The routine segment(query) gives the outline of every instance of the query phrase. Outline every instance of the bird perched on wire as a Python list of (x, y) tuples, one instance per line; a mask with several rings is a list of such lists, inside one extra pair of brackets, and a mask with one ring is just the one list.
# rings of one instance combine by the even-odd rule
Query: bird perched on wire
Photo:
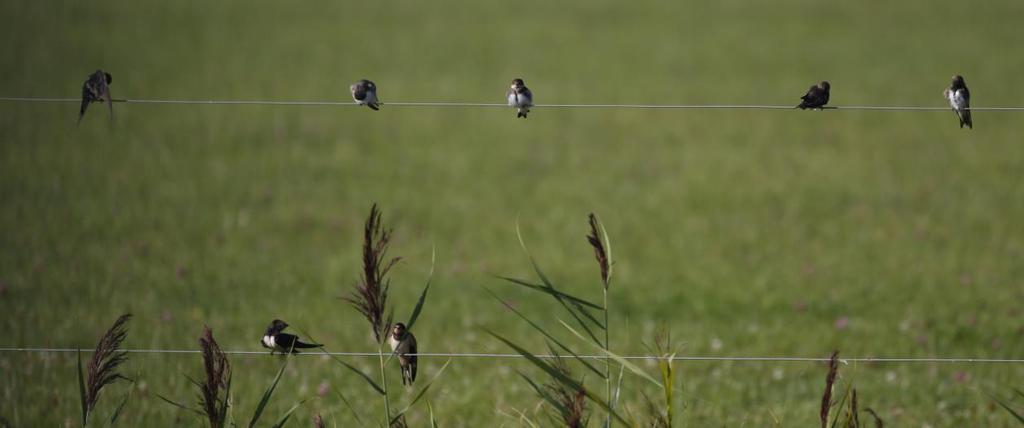
[(275, 318), (267, 328), (260, 342), (263, 347), (271, 349), (271, 355), (276, 352), (287, 353), (298, 353), (298, 349), (316, 348), (322, 346), (321, 344), (305, 343), (300, 341), (296, 335), (282, 332), (289, 326), (286, 322)]
[(525, 85), (524, 80), (517, 78), (512, 80), (512, 83), (506, 95), (509, 106), (517, 108), (517, 118), (526, 118), (530, 107), (533, 106), (533, 100), (532, 93)]
[(970, 100), (970, 93), (962, 76), (957, 75), (952, 78), (952, 82), (950, 87), (944, 90), (943, 94), (950, 104), (953, 110), (959, 118), (960, 124), (960, 129), (966, 125), (969, 129), (973, 129), (972, 119), (969, 102)]
[(801, 109), (821, 109), (828, 103), (830, 95), (830, 83), (827, 81), (822, 81), (819, 83), (812, 86), (807, 90), (806, 94), (801, 97), (802, 101), (797, 107)]
[(90, 103), (106, 101), (109, 108), (111, 121), (113, 120), (112, 101), (109, 86), (112, 81), (111, 75), (101, 70), (97, 70), (91, 74), (83, 84), (82, 97), (78, 121), (79, 125)]
[(396, 323), (388, 340), (389, 344), (399, 360), (402, 375), (403, 385), (412, 385), (416, 377), (417, 369), (417, 343), (413, 334), (407, 330), (406, 326), (402, 323)]
[(350, 90), (353, 98), (358, 105), (365, 105), (374, 110), (379, 110), (379, 102), (376, 85), (371, 81), (366, 79), (362, 79), (350, 86)]

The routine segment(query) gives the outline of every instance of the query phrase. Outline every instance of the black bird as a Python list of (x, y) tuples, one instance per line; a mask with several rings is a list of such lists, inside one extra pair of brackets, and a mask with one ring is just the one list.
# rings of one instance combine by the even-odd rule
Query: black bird
[(417, 344), (414, 335), (408, 331), (403, 323), (396, 323), (389, 338), (389, 343), (393, 351), (397, 356), (400, 364), (402, 376), (403, 385), (412, 385), (416, 377), (417, 371)]
[(110, 113), (111, 121), (113, 121), (112, 100), (109, 87), (112, 81), (111, 75), (101, 70), (97, 70), (91, 74), (83, 84), (82, 95), (82, 99), (78, 124), (82, 120), (89, 103), (107, 101)]
[(365, 105), (374, 110), (379, 110), (379, 103), (376, 86), (373, 82), (366, 79), (362, 79), (350, 86), (350, 90), (353, 98), (358, 105)]
[(517, 108), (517, 118), (526, 118), (530, 108), (533, 104), (532, 92), (525, 85), (523, 79), (517, 78), (512, 81), (510, 88), (506, 93), (507, 101), (509, 106)]
[(271, 355), (275, 352), (290, 353), (298, 353), (298, 349), (315, 348), (323, 346), (319, 344), (313, 344), (301, 342), (296, 335), (289, 334), (283, 332), (289, 325), (285, 322), (275, 318), (267, 328), (260, 342), (262, 346), (271, 350)]
[(802, 109), (821, 109), (828, 103), (830, 95), (830, 85), (828, 81), (822, 81), (816, 85), (811, 86), (807, 91), (806, 94), (801, 97), (802, 102), (796, 107)]
[(958, 116), (960, 123), (960, 129), (966, 125), (969, 129), (973, 129), (972, 119), (969, 102), (970, 100), (970, 93), (962, 76), (957, 75), (952, 78), (952, 82), (950, 87), (944, 90), (943, 94), (950, 104), (953, 110)]

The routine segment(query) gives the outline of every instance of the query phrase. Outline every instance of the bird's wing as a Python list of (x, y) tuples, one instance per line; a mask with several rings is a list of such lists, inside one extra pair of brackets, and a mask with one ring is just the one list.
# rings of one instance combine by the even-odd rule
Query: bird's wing
[(361, 101), (365, 99), (367, 94), (367, 89), (365, 85), (356, 84), (351, 87), (352, 93), (354, 98)]
[(285, 333), (279, 333), (274, 336), (275, 343), (279, 348), (286, 349), (292, 349), (297, 341), (297, 336), (291, 334)]
[(810, 100), (815, 98), (816, 96), (816, 92), (818, 91), (818, 87), (816, 86), (811, 86), (801, 98), (803, 100)]
[(526, 98), (526, 103), (532, 105), (533, 101), (532, 90), (531, 92), (528, 88), (524, 87), (522, 91), (522, 95)]
[[(410, 381), (415, 381), (417, 370), (418, 357), (419, 356), (415, 355), (408, 356), (410, 376)], [(415, 337), (409, 334), (408, 342), (409, 340), (408, 351), (409, 354), (417, 354), (418, 352), (416, 341)]]

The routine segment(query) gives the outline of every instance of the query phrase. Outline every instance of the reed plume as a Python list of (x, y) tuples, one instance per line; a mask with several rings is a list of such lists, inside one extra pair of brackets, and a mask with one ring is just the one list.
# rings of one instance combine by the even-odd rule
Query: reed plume
[[(586, 426), (589, 418), (586, 411), (586, 393), (581, 380), (578, 387), (573, 388), (555, 378), (544, 386), (550, 394), (549, 398), (557, 411), (558, 420), (567, 428), (581, 428)], [(556, 356), (553, 367), (566, 377), (573, 377), (562, 358)]]
[(593, 248), (597, 262), (600, 268), (600, 272), (602, 280), (607, 289), (610, 277), (610, 267), (609, 258), (603, 241), (599, 232), (599, 224), (595, 215), (591, 213), (588, 218), (590, 229), (590, 233), (587, 237), (588, 241)]
[(231, 376), (231, 366), (225, 354), (220, 348), (213, 336), (212, 332), (209, 328), (204, 326), (204, 330), (199, 342), (206, 378), (204, 383), (198, 384), (200, 391), (200, 407), (209, 420), (211, 428), (222, 428), (226, 425), (227, 410), (229, 403)]
[(381, 214), (376, 204), (374, 204), (364, 226), (362, 268), (362, 277), (354, 286), (354, 291), (348, 296), (343, 298), (365, 317), (370, 324), (377, 343), (381, 343), (387, 336), (391, 324), (390, 314), (385, 318), (390, 281), (387, 277), (388, 272), (401, 259), (397, 257), (386, 260), (386, 255), (391, 236), (391, 230), (382, 228)]
[(829, 368), (825, 383), (825, 388), (822, 399), (820, 410), (820, 420), (822, 428), (826, 428), (828, 421), (829, 412), (832, 405), (832, 399), (833, 387), (838, 370), (838, 362), (837, 358), (838, 354), (838, 349), (831, 354), (828, 366)]
[(127, 352), (120, 348), (127, 335), (127, 323), (133, 315), (123, 313), (113, 324), (100, 339), (86, 368), (87, 376), (83, 383), (81, 362), (79, 358), (79, 372), (80, 392), (82, 404), (82, 410), (83, 426), (87, 425), (89, 416), (97, 403), (101, 392), (104, 387), (122, 379), (129, 380), (118, 372), (117, 368), (127, 360)]

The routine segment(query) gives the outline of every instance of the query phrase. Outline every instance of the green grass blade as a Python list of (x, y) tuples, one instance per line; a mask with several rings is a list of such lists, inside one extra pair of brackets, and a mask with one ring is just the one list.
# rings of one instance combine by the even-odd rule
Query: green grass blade
[(360, 426), (367, 426), (362, 420), (355, 408), (351, 404), (347, 398), (336, 388), (332, 387), (336, 395), (340, 398), (343, 403), (350, 411)]
[[(372, 377), (334, 355), (328, 353), (325, 347), (321, 346), (319, 348), (323, 354), (328, 356), (338, 363), (342, 365), (359, 376), (371, 386), (378, 394), (383, 395), (385, 394), (383, 387), (375, 381)], [(320, 343), (305, 331), (297, 328), (300, 333), (314, 343)]]
[(87, 398), (86, 396), (84, 375), (81, 357), (81, 350), (77, 349), (77, 364), (78, 382), (82, 416), (82, 425), (83, 427), (87, 426), (88, 414)]
[[(661, 383), (652, 377), (637, 366), (627, 360), (626, 359), (599, 346), (595, 345), (595, 349), (596, 349), (614, 360), (621, 365), (628, 369), (632, 372), (658, 386), (659, 387), (664, 387)], [(560, 323), (567, 329), (582, 340), (587, 340), (580, 333), (563, 321), (559, 320)]]
[(595, 367), (587, 360), (582, 358), (575, 352), (538, 325), (495, 294), (492, 290), (485, 288), (485, 289), (489, 294), (522, 319), (552, 342), (556, 344), (559, 348), (573, 356), (578, 361), (593, 372), (603, 379), (605, 378), (605, 375)]
[(390, 422), (393, 423), (421, 399), (434, 382), (439, 378), (450, 364), (453, 359), (449, 358), (439, 371), (427, 382), (408, 405), (400, 411), (398, 413)]
[[(990, 395), (990, 397), (994, 400), (1002, 407), (1008, 412), (1020, 423), (1024, 426), (1024, 415), (1023, 415), (998, 398), (994, 396)], [(1017, 390), (1018, 394), (1021, 392)]]
[(522, 286), (529, 289), (545, 293), (551, 295), (552, 297), (565, 299), (580, 305), (588, 307), (597, 310), (602, 310), (603, 308), (598, 305), (578, 297), (559, 291), (555, 289), (540, 285), (531, 283), (527, 281), (515, 278), (502, 276), (498, 275), (497, 278)]
[[(499, 276), (501, 279), (549, 294), (564, 308), (591, 337), (594, 342), (599, 344), (600, 342), (597, 337), (577, 314), (577, 310), (581, 312), (596, 325), (603, 329), (606, 328), (581, 306), (583, 304), (571, 304), (566, 301), (583, 300), (558, 291), (549, 283), (544, 286), (540, 286), (529, 284), (524, 281)], [(601, 307), (584, 301), (588, 305), (594, 305), (598, 310), (603, 310)]]
[(411, 331), (421, 312), (425, 302), (431, 284), (435, 266), (435, 259), (436, 251), (432, 249), (431, 266), (430, 272), (427, 279), (426, 284), (409, 319), (406, 324), (407, 330)]
[(617, 406), (621, 393), (622, 386), (622, 382), (624, 377), (624, 373), (625, 367), (620, 364), (620, 371), (617, 382), (616, 387), (614, 391), (612, 400), (611, 405), (613, 409), (616, 405)]
[(542, 290), (543, 288), (560, 301), (565, 297), (576, 302), (585, 303), (595, 309), (603, 310), (603, 307), (586, 301), (580, 298), (575, 297), (562, 292), (557, 291), (553, 283), (544, 273), (526, 246), (517, 223), (516, 228), (517, 237), (524, 252), (527, 256), (536, 274), (543, 284)]
[(295, 410), (305, 403), (309, 399), (304, 399), (294, 404), (292, 407), (290, 407), (285, 413), (277, 423), (272, 426), (272, 428), (281, 428), (285, 425), (292, 415)]
[(156, 394), (157, 397), (167, 403), (184, 410), (194, 413), (200, 417), (204, 416), (202, 411), (188, 406), (184, 404), (174, 401), (160, 394)]
[[(538, 424), (533, 421), (527, 416), (525, 412), (515, 408), (511, 409), (518, 414), (518, 418), (521, 427), (524, 423), (532, 428), (540, 428)], [(502, 412), (502, 414), (509, 417), (514, 417), (506, 413)]]
[(253, 415), (248, 425), (249, 428), (253, 428), (261, 416), (267, 405), (283, 374), (291, 358), (290, 355), (286, 355), (284, 361), (269, 387), (264, 392), (258, 405), (255, 410)]
[(884, 428), (884, 423), (883, 421), (873, 409), (869, 408), (865, 408), (865, 410), (873, 419), (875, 423), (875, 427), (878, 428)]
[[(231, 390), (233, 375), (233, 373), (229, 373), (227, 381), (225, 387), (225, 396), (223, 400), (220, 405), (219, 412), (221, 421), (227, 421), (229, 414), (229, 410), (231, 410), (230, 402), (231, 398)], [(232, 411), (231, 419), (234, 420)], [(231, 426), (235, 425), (232, 421)]]
[(517, 372), (521, 378), (528, 383), (538, 396), (561, 414), (567, 414), (568, 410), (562, 403), (557, 400), (547, 391), (523, 373)]
[(428, 408), (430, 423), (430, 427), (433, 428), (439, 428), (439, 424), (436, 419), (432, 405), (429, 399), (428, 399), (426, 403)]
[[(830, 427), (834, 428), (838, 426), (839, 422), (839, 417), (845, 412), (841, 412), (846, 404), (846, 402), (850, 395), (851, 384), (847, 384), (846, 388), (841, 400), (835, 406), (830, 406), (830, 413), (832, 413), (834, 413), (833, 420)], [(832, 412), (831, 408), (834, 407), (835, 411)]]
[(135, 380), (129, 380), (129, 389), (124, 395), (112, 414), (109, 421), (109, 426), (115, 425), (117, 420), (126, 404), (134, 388)]
[(670, 354), (667, 358), (659, 359), (658, 362), (662, 377), (663, 387), (665, 397), (667, 422), (671, 428), (673, 419), (674, 414), (673, 409), (674, 398), (675, 372), (672, 366), (672, 361), (676, 354)]
[(584, 386), (550, 364), (542, 360), (533, 354), (501, 336), (489, 330), (484, 330), (489, 334), (504, 343), (553, 378), (574, 390), (581, 391), (593, 402), (612, 415), (615, 419), (624, 424), (628, 424), (620, 415), (611, 409), (603, 399), (585, 388)]

